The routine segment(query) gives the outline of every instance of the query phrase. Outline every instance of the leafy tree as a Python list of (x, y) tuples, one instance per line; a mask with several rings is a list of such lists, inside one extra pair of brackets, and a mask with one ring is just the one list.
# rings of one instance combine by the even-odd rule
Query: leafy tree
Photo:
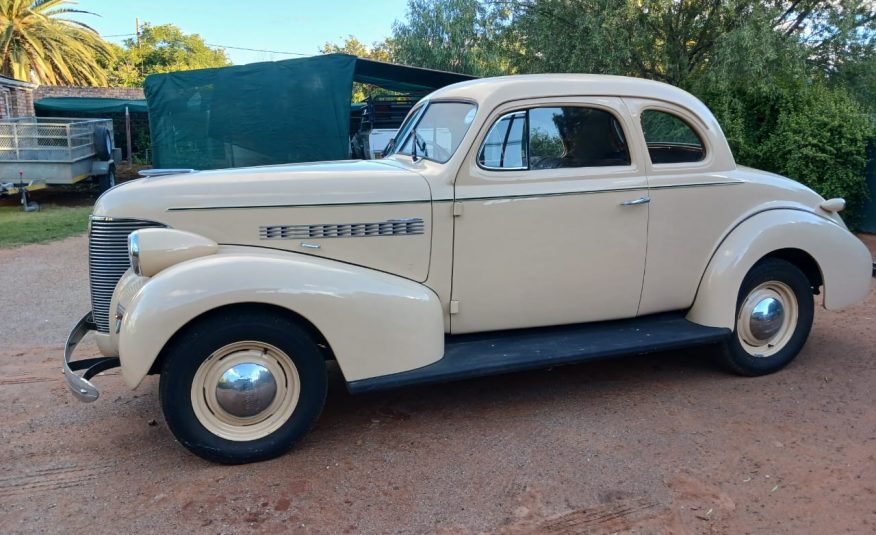
[[(319, 50), (321, 54), (341, 53), (353, 55), (358, 57), (387, 62), (392, 61), (391, 52), (389, 46), (386, 41), (383, 42), (373, 43), (370, 47), (360, 41), (352, 35), (348, 35), (343, 44), (338, 44), (330, 42), (326, 42)], [(362, 102), (372, 95), (388, 93), (389, 92), (374, 85), (358, 83), (353, 84), (353, 89), (352, 102)]]
[(868, 113), (876, 112), (876, 53), (876, 13), (871, 0), (513, 0), (513, 22), (505, 28), (506, 42), (517, 43), (515, 48), (506, 48), (514, 66), (523, 72), (587, 72), (628, 75), (660, 80), (685, 88), (703, 99), (717, 115), (739, 163), (755, 166), (800, 180), (825, 196), (843, 196), (850, 202), (846, 216), (853, 224), (868, 193), (864, 176), (867, 142), (874, 134)]
[(831, 80), (837, 84), (847, 88), (856, 99), (867, 108), (870, 113), (876, 114), (876, 51), (872, 50), (863, 53), (856, 61), (848, 61), (838, 68), (836, 74)]
[(50, 85), (66, 84), (71, 85), (106, 85), (107, 77), (101, 63), (108, 63), (112, 55), (111, 49), (92, 28), (82, 22), (62, 17), (69, 14), (92, 14), (86, 11), (71, 8), (69, 0), (0, 0), (0, 52), (3, 56), (0, 71), (3, 75), (21, 80)]
[(872, 49), (876, 34), (876, 13), (871, 0), (512, 0), (513, 23), (508, 29), (520, 45), (513, 61), (522, 71), (539, 72), (573, 71), (630, 75), (655, 79), (687, 88), (694, 79), (708, 73), (745, 70), (755, 81), (763, 74), (771, 75), (800, 67), (800, 60), (828, 74), (844, 65), (849, 58)]
[(342, 44), (338, 44), (330, 42), (326, 42), (319, 50), (321, 54), (343, 53), (374, 60), (388, 62), (392, 60), (391, 52), (387, 41), (374, 43), (370, 46), (363, 43), (352, 35), (348, 35)]
[(508, 71), (510, 66), (499, 44), (501, 33), (510, 13), (506, 6), (499, 4), (487, 4), (474, 0), (409, 0), (407, 18), (405, 22), (396, 22), (393, 27), (393, 36), (389, 43), (394, 60), (404, 64), (480, 76), (498, 75)]
[(128, 86), (140, 86), (147, 75), (151, 74), (228, 66), (232, 64), (224, 50), (210, 48), (198, 34), (185, 34), (177, 26), (170, 24), (154, 26), (147, 23), (142, 26), (139, 41), (135, 38), (125, 40), (124, 47), (117, 47), (116, 61), (112, 67), (111, 81), (113, 85)]

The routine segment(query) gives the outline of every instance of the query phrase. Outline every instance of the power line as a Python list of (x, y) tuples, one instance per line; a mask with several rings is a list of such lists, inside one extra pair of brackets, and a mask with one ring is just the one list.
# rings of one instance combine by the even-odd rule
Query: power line
[[(315, 54), (311, 53), (307, 53), (260, 49), (249, 48), (218, 44), (209, 43), (205, 43), (206, 45), (211, 47), (222, 48), (246, 51), (269, 53), (300, 56), (311, 56)], [(129, 33), (125, 34), (102, 35), (103, 38), (124, 37), (132, 37), (138, 35), (137, 33)]]
[(294, 52), (279, 51), (275, 50), (257, 49), (224, 45), (217, 44), (205, 43), (207, 46), (230, 49), (248, 51), (257, 52), (272, 53), (289, 55), (306, 56), (311, 56), (315, 54), (313, 54)]

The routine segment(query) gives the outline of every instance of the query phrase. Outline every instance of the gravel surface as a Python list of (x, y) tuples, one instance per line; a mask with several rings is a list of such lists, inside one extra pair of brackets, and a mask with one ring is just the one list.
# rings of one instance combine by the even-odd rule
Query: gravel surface
[[(705, 348), (354, 397), (348, 394), (337, 371), (332, 372), (327, 407), (316, 429), (290, 454), (272, 461), (239, 467), (212, 465), (192, 455), (174, 441), (162, 419), (154, 376), (132, 393), (114, 370), (97, 379), (103, 393), (97, 403), (81, 404), (69, 394), (58, 370), (66, 332), (88, 307), (86, 240), (78, 237), (54, 243), (0, 251), (0, 333), (0, 404), (6, 412), (0, 431), (0, 533), (38, 532), (149, 533), (455, 533), (815, 534), (876, 533), (876, 291), (865, 303), (841, 312), (818, 310), (810, 341), (798, 359), (779, 374), (753, 379), (730, 376), (710, 363)], [(84, 344), (81, 356), (94, 348)]]
[(0, 304), (0, 330), (4, 348), (15, 350), (41, 345), (63, 344), (72, 325), (90, 309), (90, 297), (88, 279), (87, 237), (75, 236), (61, 241), (0, 250)]

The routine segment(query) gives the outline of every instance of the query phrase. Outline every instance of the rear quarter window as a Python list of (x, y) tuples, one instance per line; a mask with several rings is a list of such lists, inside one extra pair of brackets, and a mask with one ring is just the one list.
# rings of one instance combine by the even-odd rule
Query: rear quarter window
[(705, 146), (699, 135), (689, 124), (679, 117), (671, 113), (659, 110), (645, 110), (642, 114), (642, 127), (650, 158), (653, 164), (691, 163), (702, 161), (706, 155)]

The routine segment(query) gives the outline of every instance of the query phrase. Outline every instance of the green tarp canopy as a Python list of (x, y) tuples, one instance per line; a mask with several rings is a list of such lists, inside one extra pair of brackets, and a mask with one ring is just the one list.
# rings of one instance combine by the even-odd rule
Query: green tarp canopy
[(34, 104), (35, 112), (40, 116), (48, 116), (52, 113), (91, 115), (97, 115), (111, 113), (124, 113), (126, 106), (131, 113), (138, 112), (147, 112), (147, 101), (143, 99), (132, 100), (111, 98), (52, 97), (38, 99)]
[(367, 83), (398, 92), (430, 91), (457, 82), (473, 78), (468, 76), (366, 60), (341, 53), (313, 57), (219, 68), (151, 75), (146, 79), (144, 88), (149, 106), (154, 167), (209, 169), (298, 162), (346, 159), (350, 152), (350, 114), (353, 81)]

